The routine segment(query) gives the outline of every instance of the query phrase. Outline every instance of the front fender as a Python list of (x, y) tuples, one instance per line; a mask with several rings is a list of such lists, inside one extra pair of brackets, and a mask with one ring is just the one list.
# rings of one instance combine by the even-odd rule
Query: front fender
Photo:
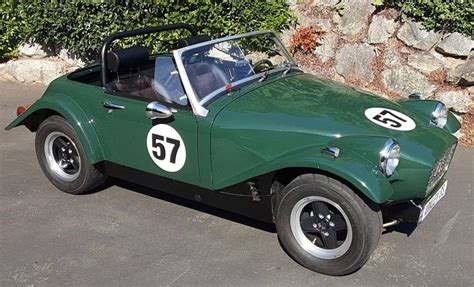
[(340, 144), (340, 154), (336, 158), (321, 152), (321, 148), (314, 148), (306, 149), (279, 159), (280, 162), (284, 162), (287, 167), (294, 167), (315, 168), (335, 175), (349, 182), (361, 192), (375, 203), (384, 203), (392, 196), (393, 190), (388, 180), (378, 169), (377, 164), (360, 154)]
[[(407, 100), (399, 101), (399, 104), (425, 117), (427, 124), (430, 122), (432, 113), (437, 105), (441, 101), (433, 100), (423, 100), (409, 99)], [(443, 129), (450, 133), (454, 133), (458, 131), (461, 127), (460, 123), (452, 113), (453, 112), (448, 112), (448, 117), (447, 122)]]
[[(219, 182), (213, 187), (216, 189), (221, 189), (236, 183), (265, 174), (289, 168), (300, 168), (317, 169), (332, 174), (349, 182), (372, 201), (376, 203), (384, 203), (392, 196), (393, 192), (390, 183), (384, 175), (378, 170), (377, 161), (379, 148), (378, 145), (382, 146), (388, 138), (380, 137), (359, 138), (355, 137), (346, 137), (335, 141), (334, 146), (340, 147), (340, 155), (336, 158), (321, 152), (322, 147), (303, 147), (299, 149), (291, 151), (281, 156), (253, 169), (236, 174), (231, 178)], [(356, 142), (356, 147), (367, 147), (363, 150), (371, 151), (365, 153), (353, 147)], [(363, 144), (370, 144), (370, 148), (369, 146)], [(392, 177), (396, 177), (395, 173)]]
[(5, 129), (9, 130), (15, 127), (23, 125), (27, 125), (30, 130), (34, 132), (44, 118), (42, 115), (53, 112), (58, 114), (65, 118), (73, 128), (78, 136), (85, 151), (88, 161), (93, 164), (103, 160), (103, 155), (99, 139), (93, 125), (93, 120), (89, 118), (82, 108), (72, 97), (62, 94), (46, 94), (37, 101), (29, 108), (10, 123)]

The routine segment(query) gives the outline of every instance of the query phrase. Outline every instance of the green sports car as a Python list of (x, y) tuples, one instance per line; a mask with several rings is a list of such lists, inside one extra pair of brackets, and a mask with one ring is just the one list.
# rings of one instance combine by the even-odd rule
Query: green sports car
[[(445, 175), (457, 145), (457, 138), (453, 135), (461, 125), (440, 101), (424, 100), (420, 94), (414, 93), (404, 100), (393, 102), (346, 85), (314, 77), (301, 71), (273, 32), (261, 31), (215, 39), (199, 34), (188, 24), (173, 24), (112, 34), (104, 41), (99, 62), (61, 77), (52, 82), (42, 97), (29, 108), (18, 108), (17, 117), (6, 129), (23, 125), (36, 134), (35, 147), (40, 166), (47, 177), (59, 190), (75, 194), (87, 193), (101, 186), (109, 175), (274, 224), (283, 247), (294, 260), (314, 271), (334, 275), (348, 274), (362, 267), (377, 246), (383, 228), (402, 222), (421, 223), (447, 191)], [(151, 47), (114, 45), (130, 37), (158, 40)], [(160, 44), (158, 33), (171, 31), (184, 37)]]

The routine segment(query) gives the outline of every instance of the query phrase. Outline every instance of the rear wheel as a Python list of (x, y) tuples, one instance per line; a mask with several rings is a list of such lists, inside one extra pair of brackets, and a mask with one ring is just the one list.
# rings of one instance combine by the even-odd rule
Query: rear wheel
[(58, 116), (51, 116), (42, 122), (37, 131), (35, 143), (36, 152), (39, 163), (43, 171), (52, 184), (61, 190), (68, 193), (77, 194), (87, 193), (104, 182), (107, 177), (101, 173), (93, 166), (87, 162), (84, 150), (75, 132), (66, 120)]
[(367, 204), (347, 186), (337, 180), (321, 175), (308, 174), (299, 177), (294, 180), (283, 189), (278, 205), (276, 226), (279, 237), (283, 246), (292, 257), (300, 264), (314, 271), (330, 275), (343, 275), (351, 273), (363, 266), (377, 245), (382, 231), (382, 220), (381, 213)]

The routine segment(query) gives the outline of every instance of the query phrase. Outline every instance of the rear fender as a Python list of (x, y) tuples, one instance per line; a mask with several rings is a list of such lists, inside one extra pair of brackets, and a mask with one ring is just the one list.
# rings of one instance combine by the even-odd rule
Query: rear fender
[(41, 98), (9, 124), (5, 129), (9, 130), (15, 127), (24, 125), (27, 126), (30, 131), (35, 132), (43, 120), (50, 114), (57, 114), (66, 119), (73, 128), (78, 136), (85, 151), (88, 160), (92, 165), (104, 159), (103, 156), (101, 145), (93, 124), (93, 120), (88, 116), (77, 102), (72, 98), (66, 95), (59, 94), (57, 95), (48, 95)]

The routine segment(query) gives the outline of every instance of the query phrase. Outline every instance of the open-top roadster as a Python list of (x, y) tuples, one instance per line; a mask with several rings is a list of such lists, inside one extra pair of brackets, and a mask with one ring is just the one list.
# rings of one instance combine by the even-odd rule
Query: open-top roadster
[[(113, 34), (104, 41), (100, 62), (61, 77), (52, 82), (42, 97), (26, 110), (19, 109), (18, 116), (6, 129), (24, 125), (36, 134), (36, 151), (40, 166), (50, 181), (59, 189), (72, 194), (86, 193), (103, 183), (107, 176), (113, 176), (275, 224), (281, 243), (291, 256), (303, 266), (322, 273), (340, 275), (351, 273), (363, 265), (377, 246), (383, 227), (402, 221), (421, 222), (446, 192), (445, 175), (458, 141), (453, 135), (461, 125), (440, 101), (421, 100), (420, 94), (413, 94), (408, 99), (393, 102), (346, 85), (314, 77), (301, 71), (273, 32), (264, 31), (213, 39), (196, 33), (190, 25), (176, 24)], [(177, 29), (187, 30), (191, 36), (178, 40), (168, 52), (150, 53), (154, 50), (141, 46), (112, 50), (112, 43), (120, 39), (142, 35), (150, 37), (158, 33)]]

